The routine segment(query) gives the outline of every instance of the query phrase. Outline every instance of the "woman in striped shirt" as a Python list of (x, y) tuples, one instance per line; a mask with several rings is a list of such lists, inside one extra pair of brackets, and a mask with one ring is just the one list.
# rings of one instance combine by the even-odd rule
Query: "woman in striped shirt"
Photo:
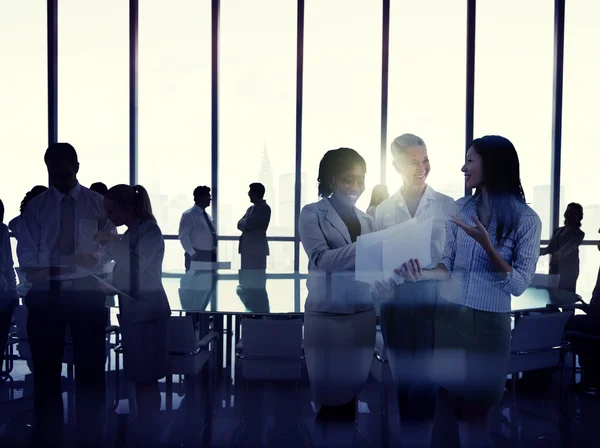
[(457, 201), (458, 214), (449, 220), (444, 255), (441, 263), (433, 270), (422, 270), (418, 260), (411, 260), (396, 271), (407, 281), (436, 280), (446, 281), (441, 287), (435, 325), (435, 345), (439, 384), (447, 389), (459, 423), (461, 446), (490, 445), (489, 420), (491, 406), (499, 403), (503, 395), (510, 349), (511, 326), (509, 313), (511, 309), (511, 295), (520, 296), (530, 284), (534, 274), (540, 250), (541, 222), (537, 214), (527, 205), (521, 184), (518, 155), (512, 143), (502, 136), (486, 136), (473, 141), (467, 153), (466, 162), (462, 169), (467, 187), (476, 189), (474, 196), (467, 196)]

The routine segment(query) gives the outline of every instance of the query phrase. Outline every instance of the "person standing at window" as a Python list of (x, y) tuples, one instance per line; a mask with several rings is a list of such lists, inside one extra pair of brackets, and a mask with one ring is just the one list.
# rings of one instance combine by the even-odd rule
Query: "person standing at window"
[(300, 239), (309, 260), (307, 285), (308, 293), (305, 306), (304, 330), (306, 362), (314, 400), (321, 405), (318, 419), (330, 419), (355, 420), (356, 396), (366, 383), (374, 351), (376, 318), (373, 297), (368, 284), (354, 281), (357, 237), (374, 231), (374, 221), (372, 217), (356, 208), (355, 204), (365, 189), (366, 162), (355, 150), (348, 148), (340, 148), (326, 152), (320, 163), (318, 177), (320, 201), (303, 207), (299, 220)]
[(206, 211), (211, 202), (211, 197), (210, 188), (206, 186), (198, 186), (193, 193), (194, 201), (195, 205), (183, 213), (180, 221), (179, 232), (179, 240), (185, 252), (184, 256), (185, 268), (186, 272), (190, 270), (192, 261), (199, 261), (211, 263), (216, 263), (217, 237), (212, 218)]
[(20, 205), (20, 214), (9, 222), (8, 227), (16, 241), (18, 241), (19, 235), (19, 230), (22, 217), (24, 211), (26, 206), (30, 200), (47, 190), (48, 188), (44, 186), (39, 185), (32, 188), (25, 196), (22, 201)]
[[(426, 376), (433, 358), (434, 336), (434, 319), (437, 300), (437, 281), (425, 281), (419, 283), (405, 282), (395, 286), (381, 306), (381, 324), (387, 355), (395, 382), (398, 388), (398, 402), (402, 422), (410, 425), (418, 432), (414, 435), (422, 439), (430, 434), (434, 415), (437, 389), (434, 382)], [(431, 238), (431, 249), (432, 263), (423, 269), (433, 269), (441, 262), (446, 238), (446, 221), (456, 210), (455, 201), (450, 197), (437, 192), (426, 183), (431, 167), (426, 145), (422, 138), (412, 134), (402, 134), (391, 143), (394, 169), (401, 175), (403, 183), (400, 190), (378, 206), (375, 223), (377, 230), (385, 229), (415, 218), (420, 221), (431, 218), (434, 222)]]
[(377, 207), (384, 201), (389, 198), (389, 194), (388, 189), (386, 185), (376, 185), (372, 191), (371, 198), (369, 206), (365, 212), (374, 218), (376, 218), (376, 213)]
[(19, 265), (32, 285), (23, 302), (28, 310), (27, 329), (34, 368), (34, 413), (36, 421), (33, 439), (35, 444), (59, 445), (63, 426), (63, 410), (61, 388), (62, 361), (67, 323), (72, 335), (75, 364), (75, 405), (77, 422), (76, 429), (79, 442), (83, 445), (101, 440), (104, 420), (105, 380), (105, 308), (106, 296), (93, 277), (76, 268), (80, 266), (97, 273), (103, 272), (107, 259), (94, 239), (99, 230), (114, 232), (114, 227), (107, 218), (100, 195), (80, 185), (77, 180), (79, 165), (76, 150), (69, 143), (53, 143), (47, 150), (44, 157), (52, 187), (31, 200), (23, 212), (17, 249)]
[(418, 260), (411, 260), (395, 271), (407, 281), (442, 280), (435, 324), (435, 358), (439, 364), (438, 381), (447, 390), (458, 420), (462, 446), (493, 446), (489, 429), (490, 408), (500, 402), (503, 396), (510, 349), (511, 325), (511, 295), (520, 296), (531, 283), (539, 256), (541, 229), (540, 217), (526, 204), (520, 178), (519, 158), (513, 144), (506, 138), (499, 136), (484, 136), (473, 141), (469, 148), (463, 170), (467, 187), (476, 189), (474, 195), (457, 200), (458, 214), (451, 218), (447, 230), (443, 259), (435, 269), (423, 270)]
[(576, 286), (580, 268), (579, 247), (584, 240), (585, 234), (580, 228), (583, 217), (583, 209), (581, 205), (577, 203), (569, 203), (564, 213), (564, 226), (555, 230), (548, 246), (540, 250), (540, 255), (551, 255), (549, 275), (559, 275), (558, 289), (576, 293)]
[(240, 283), (242, 287), (247, 287), (251, 289), (263, 289), (266, 281), (266, 261), (269, 254), (269, 248), (266, 234), (270, 223), (271, 215), (271, 209), (264, 198), (265, 192), (265, 186), (259, 183), (252, 183), (249, 187), (248, 195), (253, 206), (247, 209), (246, 214), (237, 222), (237, 227), (242, 233), (239, 242), (239, 252), (241, 255), (241, 260)]

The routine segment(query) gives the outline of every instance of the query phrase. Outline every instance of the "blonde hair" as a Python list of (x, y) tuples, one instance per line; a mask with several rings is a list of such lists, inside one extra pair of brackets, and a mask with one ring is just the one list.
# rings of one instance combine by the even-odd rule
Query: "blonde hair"
[(426, 147), (425, 143), (423, 139), (413, 134), (405, 133), (395, 138), (391, 144), (391, 149), (392, 155), (396, 156), (401, 154), (410, 148), (417, 146), (421, 146)]

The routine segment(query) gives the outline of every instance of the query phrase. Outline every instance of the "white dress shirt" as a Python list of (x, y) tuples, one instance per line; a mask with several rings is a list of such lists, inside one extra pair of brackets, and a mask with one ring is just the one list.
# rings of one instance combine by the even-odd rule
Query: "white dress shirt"
[[(432, 263), (423, 269), (430, 269), (434, 268), (441, 262), (443, 257), (446, 238), (446, 222), (450, 215), (456, 213), (456, 205), (454, 199), (448, 196), (435, 191), (434, 189), (427, 185), (424, 193), (420, 201), (414, 217), (419, 221), (434, 218), (431, 241), (431, 257)], [(407, 221), (412, 219), (404, 198), (400, 190), (377, 206), (375, 224), (376, 230), (382, 230)]]
[[(19, 238), (17, 246), (17, 254), (20, 268), (31, 268), (57, 266), (60, 257), (59, 252), (61, 217), (62, 210), (61, 201), (65, 196), (54, 188), (50, 188), (31, 200), (24, 211), (19, 228)], [(100, 231), (116, 232), (114, 225), (108, 220), (103, 204), (103, 197), (78, 183), (69, 194), (75, 201), (74, 210), (75, 253), (79, 252), (96, 255), (99, 260), (98, 265), (89, 269), (98, 272), (102, 271), (108, 259), (105, 253), (95, 241), (96, 234)]]
[(194, 255), (196, 250), (202, 250), (211, 251), (216, 249), (213, 240), (212, 231), (206, 221), (204, 213), (212, 223), (212, 219), (199, 205), (195, 205), (183, 213), (180, 221), (179, 232), (179, 239), (184, 250), (190, 255)]

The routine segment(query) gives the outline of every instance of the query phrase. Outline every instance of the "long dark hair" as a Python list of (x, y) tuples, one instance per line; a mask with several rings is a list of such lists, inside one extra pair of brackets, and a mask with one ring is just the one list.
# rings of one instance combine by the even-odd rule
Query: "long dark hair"
[(37, 185), (32, 188), (25, 196), (21, 202), (20, 207), (20, 214), (22, 215), (28, 202), (35, 197), (44, 192), (49, 188), (46, 187), (41, 185)]
[(337, 176), (341, 173), (350, 169), (357, 164), (363, 168), (366, 173), (366, 163), (363, 157), (353, 149), (344, 147), (327, 151), (321, 160), (319, 165), (318, 182), (318, 192), (320, 197), (329, 197), (333, 192), (332, 184), (333, 178)]
[[(514, 201), (525, 203), (525, 196), (520, 179), (520, 166), (517, 152), (513, 144), (507, 138), (496, 135), (488, 135), (474, 140), (470, 145), (482, 159), (483, 181), (484, 186), (489, 196), (491, 208), (495, 215), (497, 224), (496, 235), (498, 243), (516, 230), (517, 218), (514, 206)], [(473, 200), (479, 200), (482, 188), (478, 188)]]
[[(569, 203), (565, 211), (564, 216), (565, 220), (564, 221), (564, 225), (570, 227), (581, 227), (583, 218), (583, 207), (578, 203)], [(572, 213), (568, 212), (572, 211)]]
[(152, 211), (151, 202), (147, 191), (143, 186), (139, 185), (132, 186), (123, 184), (119, 184), (109, 189), (104, 197), (115, 202), (121, 207), (125, 207), (129, 206), (133, 208), (136, 217), (142, 219), (156, 221)]

